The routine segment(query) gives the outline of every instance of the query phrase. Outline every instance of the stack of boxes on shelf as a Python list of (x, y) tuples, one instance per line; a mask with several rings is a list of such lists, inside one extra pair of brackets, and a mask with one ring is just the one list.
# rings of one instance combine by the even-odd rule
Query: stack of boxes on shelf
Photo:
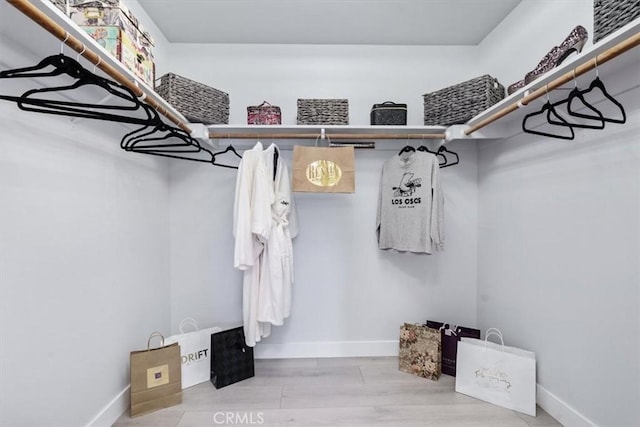
[(118, 60), (135, 75), (150, 86), (154, 87), (155, 75), (155, 68), (153, 51), (154, 43), (152, 38), (129, 9), (125, 6), (121, 0), (99, 0), (95, 1), (77, 0), (50, 0), (94, 39), (109, 53)]

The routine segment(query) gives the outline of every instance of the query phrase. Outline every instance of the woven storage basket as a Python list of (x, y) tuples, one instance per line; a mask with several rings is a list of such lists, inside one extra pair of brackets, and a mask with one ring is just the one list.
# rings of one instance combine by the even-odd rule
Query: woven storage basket
[(228, 124), (229, 118), (229, 95), (224, 92), (195, 81), (186, 78), (169, 72), (160, 78), (160, 84), (156, 88), (156, 92), (163, 98), (173, 106), (191, 122), (209, 124)]
[(636, 0), (594, 0), (594, 43), (630, 22), (640, 17), (640, 1)]
[(348, 113), (348, 99), (297, 99), (297, 124), (302, 125), (312, 125), (316, 124), (333, 125), (348, 125), (349, 120)]
[(484, 75), (431, 93), (424, 94), (424, 125), (441, 125), (445, 126), (465, 123), (470, 119), (501, 100), (505, 97), (505, 87), (494, 78), (489, 75)]

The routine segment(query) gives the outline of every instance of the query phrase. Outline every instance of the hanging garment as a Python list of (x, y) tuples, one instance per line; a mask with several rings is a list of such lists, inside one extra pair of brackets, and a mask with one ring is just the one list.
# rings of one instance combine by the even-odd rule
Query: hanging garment
[(251, 150), (246, 150), (240, 163), (236, 183), (236, 189), (234, 205), (234, 221), (233, 230), (235, 239), (234, 258), (234, 267), (243, 271), (243, 322), (246, 344), (252, 347), (262, 338), (270, 335), (270, 324), (263, 324), (257, 321), (259, 302), (259, 289), (261, 277), (262, 255), (271, 230), (271, 206), (273, 198), (271, 185), (263, 178), (267, 173), (265, 169), (262, 144), (258, 142)]
[(411, 151), (397, 155), (385, 161), (382, 171), (379, 192), (377, 219), (377, 235), (379, 248), (385, 250), (431, 254), (433, 250), (442, 250), (444, 246), (444, 226), (443, 215), (444, 199), (439, 178), (439, 167), (437, 157), (427, 152)]
[(284, 319), (290, 316), (293, 278), (293, 256), (292, 239), (298, 235), (297, 214), (291, 191), (291, 184), (288, 169), (284, 161), (274, 159), (280, 159), (279, 149), (274, 143), (264, 151), (264, 158), (267, 171), (275, 171), (272, 182), (273, 200), (271, 207), (272, 220), (270, 233), (264, 250), (261, 279), (259, 293), (259, 308), (258, 321), (263, 322), (268, 322), (274, 325), (283, 325)]
[(280, 158), (279, 148), (274, 144), (265, 150), (260, 142), (253, 149), (245, 151), (239, 166), (234, 207), (234, 234), (235, 238), (234, 267), (244, 271), (243, 282), (243, 318), (246, 344), (252, 347), (263, 338), (269, 336), (272, 325), (282, 325), (285, 318), (290, 315), (293, 277), (293, 261), (292, 238), (298, 234), (297, 218), (288, 169), (283, 161), (275, 161)]

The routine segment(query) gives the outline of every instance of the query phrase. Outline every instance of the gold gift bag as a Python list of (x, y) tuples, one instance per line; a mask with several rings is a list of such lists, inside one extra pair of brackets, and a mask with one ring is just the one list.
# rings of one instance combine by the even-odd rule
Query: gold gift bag
[[(182, 403), (181, 370), (181, 361), (180, 346), (176, 343), (164, 347), (164, 338), (159, 332), (153, 332), (149, 338), (146, 350), (130, 352), (131, 409), (130, 413), (132, 417), (148, 413), (160, 409)], [(160, 348), (149, 349), (151, 340), (155, 336), (160, 336), (163, 340)]]
[(299, 192), (340, 193), (355, 193), (354, 147), (309, 147), (295, 145), (293, 151), (293, 178), (292, 191)]

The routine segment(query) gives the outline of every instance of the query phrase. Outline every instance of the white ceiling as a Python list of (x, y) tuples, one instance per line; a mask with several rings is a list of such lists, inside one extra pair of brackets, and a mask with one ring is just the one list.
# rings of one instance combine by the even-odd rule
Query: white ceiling
[(364, 44), (387, 45), (476, 45), (519, 4), (522, 0), (179, 0), (138, 0), (169, 41), (175, 43), (258, 43), (281, 44)]

